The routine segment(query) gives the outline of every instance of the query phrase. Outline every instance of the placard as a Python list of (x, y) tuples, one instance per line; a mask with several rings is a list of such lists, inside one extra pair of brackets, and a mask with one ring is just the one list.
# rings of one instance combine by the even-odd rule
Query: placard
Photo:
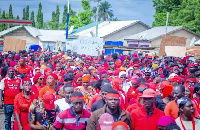
[(200, 46), (189, 46), (191, 47), (186, 47), (186, 51), (188, 56), (194, 56), (195, 59), (199, 59), (200, 57)]
[(185, 57), (186, 51), (186, 47), (182, 46), (165, 46), (165, 51), (167, 56), (181, 57)]
[(186, 42), (187, 38), (183, 37), (173, 36), (167, 35), (163, 35), (162, 38), (162, 42), (161, 40), (159, 55), (162, 56), (165, 50), (165, 46), (184, 46), (185, 47), (186, 46)]
[(103, 44), (103, 40), (102, 38), (90, 37), (79, 37), (78, 40), (78, 45), (77, 54), (83, 54), (93, 56), (98, 56), (98, 51), (97, 51), (98, 49), (101, 53), (102, 52), (104, 43)]
[(19, 53), (19, 50), (25, 50), (26, 46), (26, 40), (16, 39), (9, 37), (5, 37), (4, 39), (4, 43), (3, 52), (8, 51), (13, 51)]

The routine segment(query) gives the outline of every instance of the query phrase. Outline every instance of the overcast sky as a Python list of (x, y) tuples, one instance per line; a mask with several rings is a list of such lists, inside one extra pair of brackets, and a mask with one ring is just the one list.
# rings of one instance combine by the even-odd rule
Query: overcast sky
[[(140, 20), (145, 23), (151, 26), (154, 19), (153, 15), (155, 14), (155, 9), (153, 8), (153, 4), (152, 0), (107, 0), (112, 6), (112, 11), (113, 9), (114, 14), (118, 19), (123, 21), (128, 20)], [(29, 5), (30, 12), (33, 10), (36, 16), (38, 9), (39, 2), (42, 2), (42, 6), (43, 6), (42, 12), (44, 13), (44, 21), (51, 20), (51, 15), (53, 10), (56, 10), (56, 5), (58, 4), (60, 8), (60, 14), (61, 14), (60, 18), (61, 20), (63, 11), (64, 7), (64, 4), (67, 4), (67, 0), (0, 0), (0, 5), (1, 11), (2, 13), (4, 9), (8, 14), (9, 6), (11, 4), (12, 4), (13, 10), (13, 14), (16, 18), (17, 15), (19, 15), (21, 20), (23, 12), (23, 8)], [(81, 0), (70, 0), (70, 2), (72, 9), (78, 12), (83, 10), (81, 4)], [(96, 6), (96, 2), (91, 2), (92, 7)], [(105, 0), (101, 0), (104, 1), (106, 1)]]

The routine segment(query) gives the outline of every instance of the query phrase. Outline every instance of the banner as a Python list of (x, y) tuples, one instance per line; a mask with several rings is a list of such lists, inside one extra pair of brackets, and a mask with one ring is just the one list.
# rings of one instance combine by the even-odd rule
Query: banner
[(165, 46), (181, 46), (185, 47), (186, 46), (186, 42), (187, 38), (183, 37), (173, 36), (167, 35), (163, 35), (162, 38), (162, 42), (161, 40), (159, 55), (162, 56), (165, 50)]
[(102, 38), (90, 37), (79, 37), (78, 40), (78, 45), (77, 54), (83, 54), (93, 56), (98, 56), (98, 51), (97, 51), (98, 49), (101, 53), (102, 52), (104, 43), (103, 44), (103, 40)]
[(5, 37), (4, 39), (4, 43), (3, 52), (8, 51), (13, 51), (19, 53), (19, 50), (25, 50), (26, 46), (26, 40), (15, 39), (10, 37)]
[(165, 46), (165, 51), (167, 56), (180, 57), (185, 57), (186, 53), (186, 47), (180, 46)]

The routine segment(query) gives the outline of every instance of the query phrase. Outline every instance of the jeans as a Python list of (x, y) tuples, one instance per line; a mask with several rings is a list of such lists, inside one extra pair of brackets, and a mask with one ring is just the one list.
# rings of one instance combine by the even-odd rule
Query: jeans
[(5, 129), (7, 130), (11, 130), (11, 119), (12, 115), (14, 112), (14, 105), (12, 105), (4, 104), (4, 108), (5, 120)]

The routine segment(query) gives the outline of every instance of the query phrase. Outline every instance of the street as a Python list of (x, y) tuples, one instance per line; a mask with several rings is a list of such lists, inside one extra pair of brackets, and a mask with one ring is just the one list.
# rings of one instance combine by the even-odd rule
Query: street
[(4, 114), (3, 109), (0, 109), (0, 130), (5, 130), (4, 125)]

